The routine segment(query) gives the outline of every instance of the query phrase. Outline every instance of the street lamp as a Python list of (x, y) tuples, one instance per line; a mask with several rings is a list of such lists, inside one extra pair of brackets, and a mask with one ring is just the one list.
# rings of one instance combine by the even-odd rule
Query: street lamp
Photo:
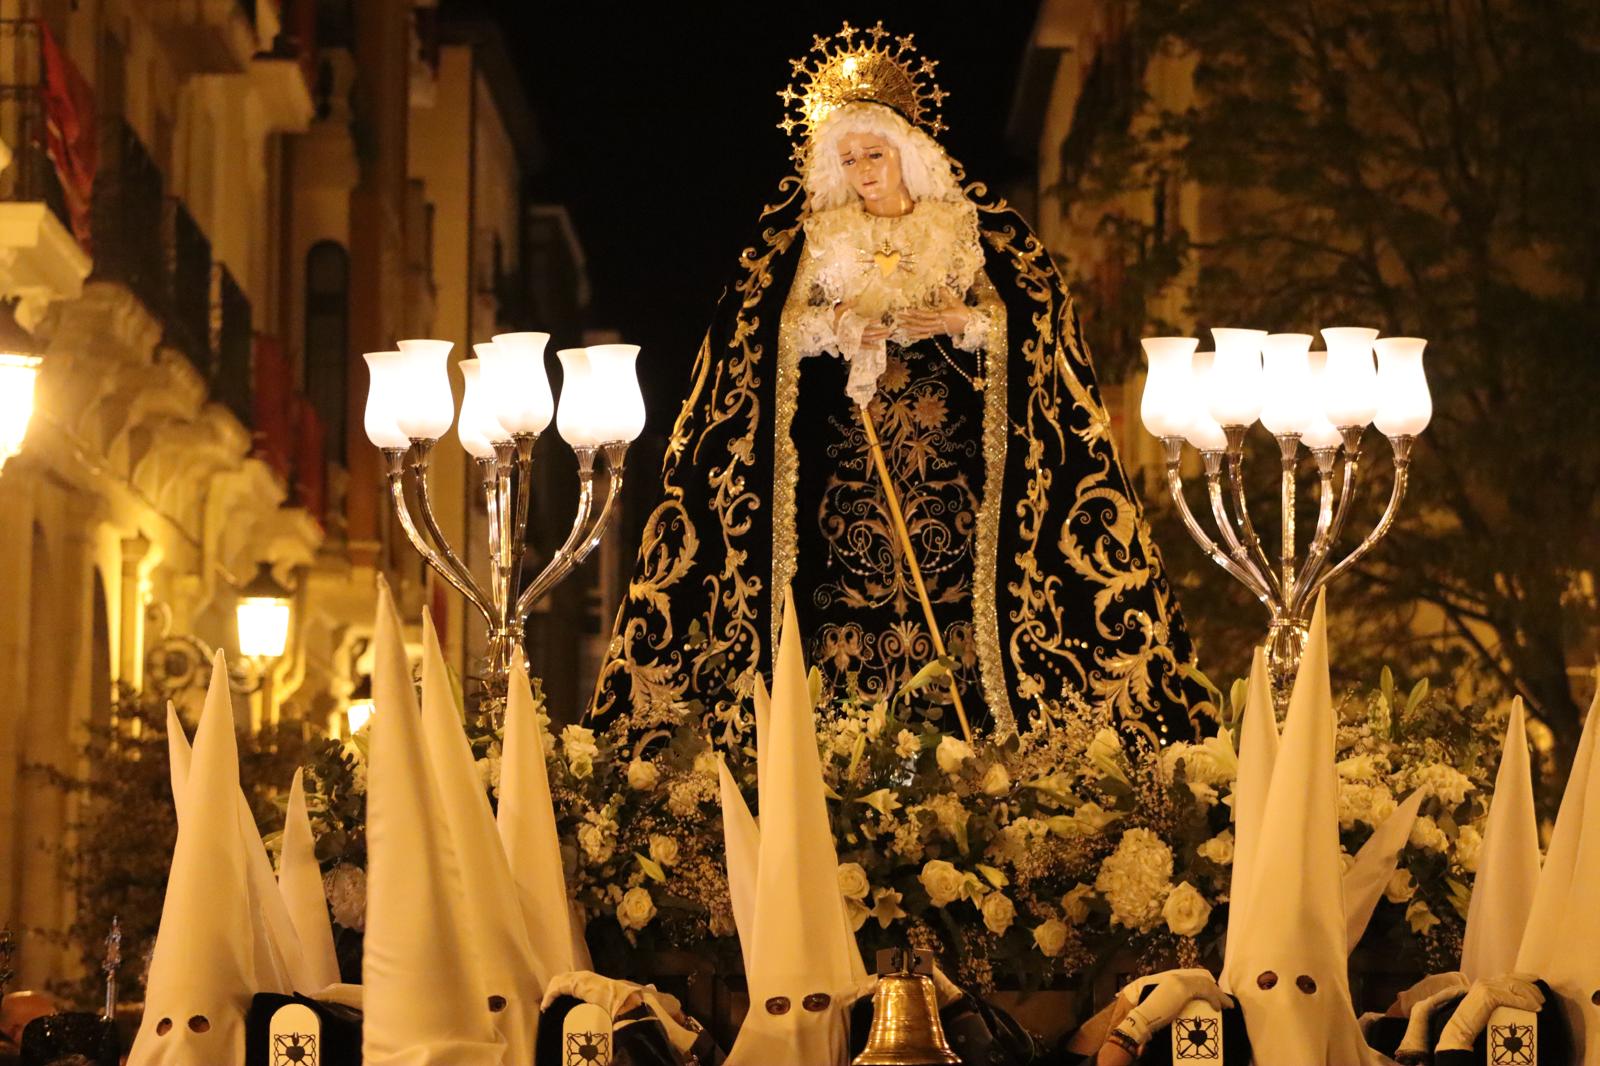
[(259, 566), (256, 576), (242, 588), (236, 610), (240, 654), (255, 659), (275, 659), (283, 655), (288, 639), (292, 592), (274, 578), (271, 563), (263, 562)]
[(40, 357), (12, 352), (0, 352), (0, 470), (9, 458), (19, 453), (32, 415), (36, 380), (40, 363)]

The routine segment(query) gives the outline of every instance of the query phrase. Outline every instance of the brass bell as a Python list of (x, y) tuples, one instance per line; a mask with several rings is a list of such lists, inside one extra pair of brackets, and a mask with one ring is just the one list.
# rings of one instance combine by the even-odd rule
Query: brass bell
[(880, 973), (873, 999), (874, 1005), (873, 1021), (864, 1051), (852, 1060), (852, 1066), (959, 1066), (961, 1060), (947, 1042), (940, 1020), (936, 990), (931, 977), (913, 971), (914, 957), (911, 952), (895, 951), (892, 972)]

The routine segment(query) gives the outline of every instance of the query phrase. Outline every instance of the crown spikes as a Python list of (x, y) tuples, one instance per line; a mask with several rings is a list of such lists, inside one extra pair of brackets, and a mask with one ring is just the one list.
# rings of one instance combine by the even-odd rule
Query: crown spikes
[(826, 50), (829, 38), (821, 35), (814, 35), (812, 44), (810, 50), (821, 52)]
[(835, 35), (848, 43), (852, 40), (855, 34), (860, 32), (845, 21)]
[(880, 19), (868, 32), (872, 39), (873, 46), (876, 47), (883, 37), (888, 35), (888, 31), (885, 29)]

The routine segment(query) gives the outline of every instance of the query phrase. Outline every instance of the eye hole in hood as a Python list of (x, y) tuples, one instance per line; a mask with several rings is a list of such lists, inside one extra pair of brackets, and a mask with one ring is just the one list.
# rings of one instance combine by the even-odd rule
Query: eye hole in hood
[(504, 1011), (507, 1006), (507, 1001), (506, 997), (499, 995), (492, 995), (488, 997), (488, 1007), (491, 1012), (498, 1013)]
[(205, 1033), (210, 1030), (211, 1024), (206, 1016), (197, 1014), (191, 1017), (187, 1023), (190, 1030), (196, 1033)]
[(1314, 994), (1317, 990), (1317, 985), (1314, 979), (1310, 975), (1301, 974), (1296, 979), (1296, 985), (1300, 991), (1308, 995)]
[(1270, 990), (1278, 983), (1278, 977), (1274, 971), (1268, 970), (1262, 972), (1258, 977), (1256, 982), (1259, 988), (1263, 990)]
[(765, 1004), (765, 1008), (769, 1014), (776, 1015), (782, 1015), (787, 1013), (791, 1007), (791, 1003), (788, 997), (782, 996), (774, 996), (766, 1000)]
[(805, 996), (802, 1002), (803, 1009), (810, 1012), (819, 1012), (824, 1010), (831, 1004), (831, 996), (826, 993), (813, 993)]

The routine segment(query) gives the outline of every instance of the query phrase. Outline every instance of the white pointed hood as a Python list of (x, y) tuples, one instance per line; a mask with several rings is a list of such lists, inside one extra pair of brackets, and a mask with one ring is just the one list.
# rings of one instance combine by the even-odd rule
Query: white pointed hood
[(1234, 889), (1246, 902), (1245, 924), (1229, 929), (1234, 941), (1232, 991), (1243, 1008), (1256, 1064), (1294, 1063), (1298, 1066), (1359, 1066), (1380, 1061), (1363, 1040), (1349, 989), (1341, 854), (1338, 833), (1334, 710), (1330, 684), (1324, 598), (1319, 595), (1296, 679), (1280, 748), (1273, 773), (1249, 884)]
[(239, 765), (230, 694), (223, 656), (218, 652), (179, 807), (183, 813), (169, 875), (158, 936), (151, 962), (143, 1019), (128, 1060), (131, 1066), (212, 1066), (243, 1061), (246, 1014), (255, 992), (289, 992), (289, 982), (258, 956), (257, 922), (249, 885), (247, 843), (238, 815)]
[(1234, 850), (1231, 874), (1228, 932), (1225, 942), (1221, 986), (1228, 990), (1233, 974), (1232, 962), (1237, 939), (1232, 930), (1245, 927), (1248, 903), (1243, 897), (1243, 886), (1249, 884), (1259, 844), (1261, 825), (1266, 810), (1267, 794), (1280, 743), (1265, 647), (1256, 646), (1247, 687), (1247, 696), (1240, 729), (1238, 768), (1233, 792)]
[(1600, 695), (1598, 691), (1589, 712), (1569, 778), (1517, 958), (1516, 970), (1536, 973), (1547, 981), (1560, 998), (1577, 1046), (1583, 1048), (1583, 1066), (1600, 1066), (1600, 907), (1594, 906), (1594, 886), (1600, 883), (1600, 775), (1596, 766), (1600, 729)]
[(1534, 805), (1524, 708), (1520, 696), (1513, 701), (1477, 865), (1461, 956), (1461, 971), (1471, 981), (1481, 980), (1512, 972), (1537, 890), (1540, 866), (1537, 814)]
[(470, 937), (467, 953), (477, 964), (488, 993), (493, 1022), (507, 1044), (505, 1062), (521, 1066), (532, 1061), (541, 994), (518, 893), (482, 779), (468, 741), (431, 616), (423, 612), (422, 734), (444, 820), (460, 865), (465, 896), (464, 927)]
[(581, 933), (575, 929), (569, 900), (541, 729), (527, 673), (519, 657), (511, 673), (505, 717), (498, 811), (498, 830), (518, 894), (538, 985), (543, 990), (558, 974), (590, 968), (586, 955), (580, 952)]
[(367, 812), (368, 884), (363, 969), (365, 996), (363, 1059), (365, 1066), (500, 1066), (506, 1047), (494, 1027), (482, 978), (470, 955), (471, 936), (464, 927), (466, 903), (462, 874), (425, 753), (418, 706), (399, 620), (387, 583), (380, 578), (375, 634), (374, 713), (369, 730)]
[(754, 937), (756, 883), (759, 866), (759, 828), (725, 761), (719, 756), (718, 765), (728, 881), (731, 907), (747, 974), (754, 968), (750, 952)]
[[(732, 1066), (843, 1066), (848, 1057), (848, 1009), (863, 988), (837, 884), (837, 857), (829, 821), (801, 640), (791, 598), (786, 601), (781, 638), (775, 662), (768, 735), (759, 736), (761, 823), (751, 944), (745, 945), (751, 1006), (727, 1061)], [(730, 867), (730, 877), (746, 876)]]
[(315, 841), (306, 804), (302, 770), (297, 768), (292, 783), (286, 813), (278, 875), (278, 886), (287, 912), (298, 937), (305, 982), (319, 991), (340, 981), (332, 927), (320, 867), (315, 854)]

